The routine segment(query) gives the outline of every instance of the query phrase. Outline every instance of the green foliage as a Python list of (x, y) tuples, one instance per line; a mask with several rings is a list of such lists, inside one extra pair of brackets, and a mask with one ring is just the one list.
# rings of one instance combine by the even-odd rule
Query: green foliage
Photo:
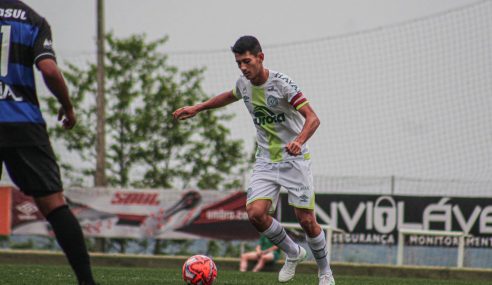
[[(192, 105), (205, 100), (209, 97), (202, 88), (204, 68), (181, 71), (169, 64), (167, 55), (158, 52), (158, 48), (165, 44), (167, 38), (147, 42), (144, 35), (134, 35), (124, 39), (117, 39), (110, 33), (106, 38), (108, 49), (105, 57), (106, 67), (106, 120), (107, 164), (106, 168), (109, 184), (113, 186), (128, 187), (175, 188), (196, 187), (202, 189), (216, 189), (239, 186), (241, 175), (237, 175), (245, 161), (241, 141), (228, 139), (230, 132), (222, 123), (232, 117), (213, 111), (205, 112), (190, 120), (179, 123), (172, 118), (172, 112), (178, 108), (187, 105)], [(63, 160), (61, 164), (66, 176), (75, 184), (83, 184), (86, 176), (93, 177), (95, 172), (96, 78), (96, 64), (90, 64), (86, 67), (69, 64), (64, 74), (72, 92), (72, 99), (79, 122), (72, 131), (67, 132), (58, 127), (50, 129), (51, 137), (63, 141), (68, 151), (77, 154), (83, 163), (75, 165)], [(58, 107), (55, 98), (49, 98), (48, 103), (50, 111), (55, 115)]]
[(226, 245), (225, 251), (223, 256), (228, 257), (239, 257), (240, 255), (240, 246), (237, 245), (232, 242), (228, 241), (229, 242), (225, 242), (225, 247)]
[(35, 247), (35, 245), (32, 239), (30, 239), (24, 242), (10, 243), (9, 247), (11, 248), (9, 249), (34, 249)]
[(212, 240), (210, 240), (207, 245), (207, 255), (212, 256), (219, 256), (220, 251), (220, 247), (218, 241)]

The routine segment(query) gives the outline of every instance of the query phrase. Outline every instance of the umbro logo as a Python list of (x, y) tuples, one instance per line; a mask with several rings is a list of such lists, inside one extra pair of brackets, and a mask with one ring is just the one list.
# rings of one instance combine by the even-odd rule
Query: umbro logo
[(303, 194), (303, 195), (300, 196), (300, 201), (303, 202), (308, 202), (309, 197)]
[(35, 214), (38, 210), (38, 209), (33, 203), (26, 201), (20, 204), (21, 205), (16, 206), (16, 208), (20, 213), (17, 217), (21, 220), (34, 220), (37, 218)]
[(43, 44), (44, 48), (51, 49), (52, 47), (52, 41), (48, 39), (45, 39), (44, 43)]

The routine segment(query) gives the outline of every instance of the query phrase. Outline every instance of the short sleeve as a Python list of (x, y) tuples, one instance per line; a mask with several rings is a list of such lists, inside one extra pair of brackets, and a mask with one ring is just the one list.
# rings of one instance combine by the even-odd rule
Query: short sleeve
[(233, 89), (233, 94), (238, 100), (243, 98), (242, 97), (243, 95), (242, 96), (240, 89), (241, 91), (240, 87), (241, 81), (239, 78), (236, 82), (236, 84), (234, 88)]
[(296, 83), (286, 75), (281, 74), (283, 75), (280, 75), (280, 79), (282, 80), (282, 90), (283, 94), (291, 106), (297, 110), (301, 108), (305, 105), (309, 103), (307, 99), (302, 92)]
[(48, 58), (56, 59), (55, 53), (53, 47), (53, 43), (52, 38), (51, 29), (47, 21), (43, 18), (41, 23), (39, 27), (39, 31), (37, 37), (35, 38), (33, 47), (34, 63), (37, 64), (40, 60)]

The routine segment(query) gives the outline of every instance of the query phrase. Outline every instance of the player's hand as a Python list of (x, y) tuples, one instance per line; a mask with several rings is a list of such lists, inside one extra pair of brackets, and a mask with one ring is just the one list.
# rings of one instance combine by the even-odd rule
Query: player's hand
[(174, 119), (183, 120), (190, 118), (194, 116), (198, 113), (198, 109), (194, 106), (185, 106), (174, 111), (173, 114)]
[(60, 107), (58, 114), (58, 121), (62, 121), (62, 124), (65, 129), (71, 129), (75, 126), (76, 122), (76, 118), (73, 109), (66, 110), (62, 107)]
[(260, 258), (262, 254), (262, 251), (259, 249), (257, 249), (256, 252), (257, 257)]
[(301, 154), (302, 144), (294, 140), (294, 141), (289, 142), (285, 147), (288, 154), (295, 156), (297, 156)]

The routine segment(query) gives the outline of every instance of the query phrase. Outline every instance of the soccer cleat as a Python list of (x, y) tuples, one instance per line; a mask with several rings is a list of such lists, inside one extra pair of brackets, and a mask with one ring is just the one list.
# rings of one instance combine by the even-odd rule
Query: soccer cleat
[(319, 285), (335, 285), (335, 281), (332, 275), (330, 274), (324, 274), (319, 276)]
[(304, 248), (299, 246), (299, 254), (296, 259), (291, 259), (287, 257), (283, 266), (279, 273), (279, 277), (278, 278), (279, 282), (286, 282), (290, 280), (294, 277), (295, 273), (296, 266), (307, 258), (307, 254), (305, 249)]

